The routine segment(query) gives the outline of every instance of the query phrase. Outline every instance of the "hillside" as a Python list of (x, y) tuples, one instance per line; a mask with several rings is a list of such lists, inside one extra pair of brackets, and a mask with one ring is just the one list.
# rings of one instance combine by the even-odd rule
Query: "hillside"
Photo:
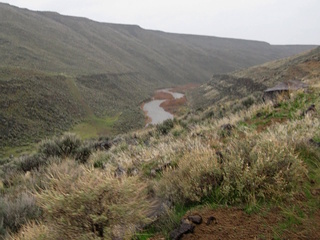
[(194, 109), (205, 108), (214, 104), (227, 103), (229, 100), (231, 105), (233, 100), (247, 97), (255, 101), (261, 101), (262, 99), (263, 91), (279, 82), (295, 79), (308, 83), (314, 83), (318, 81), (320, 74), (320, 47), (317, 48), (299, 55), (275, 61), (227, 74), (213, 75), (211, 80), (207, 83), (198, 88), (190, 94), (191, 104)]
[(95, 22), (88, 19), (82, 18), (63, 16), (56, 13), (46, 12), (36, 12), (18, 8), (5, 4), (0, 4), (0, 20), (1, 24), (0, 43), (1, 66), (15, 66), (59, 73), (83, 75), (102, 73), (115, 73), (138, 72), (148, 77), (149, 81), (167, 84), (175, 84), (193, 82), (204, 82), (214, 73), (223, 73), (296, 54), (315, 46), (273, 46), (264, 42), (229, 39), (213, 37), (172, 34), (156, 31), (144, 30), (138, 26), (122, 25)]
[(7, 156), (22, 150), (46, 136), (51, 136), (67, 130), (72, 130), (88, 138), (115, 134), (144, 126), (143, 114), (139, 107), (141, 103), (150, 97), (155, 89), (188, 83), (202, 83), (208, 80), (213, 73), (225, 73), (268, 61), (292, 55), (312, 48), (315, 46), (273, 46), (264, 42), (167, 33), (142, 29), (140, 26), (102, 23), (83, 18), (64, 16), (57, 13), (31, 11), (0, 3), (0, 74), (1, 96), (0, 114), (1, 118), (0, 135), (0, 154)]
[[(319, 239), (320, 218), (320, 102), (319, 49), (293, 58), (241, 71), (250, 80), (261, 74), (260, 69), (278, 69), (280, 74), (285, 68), (297, 73), (304, 69), (303, 80), (309, 84), (308, 88), (293, 92), (289, 98), (278, 98), (274, 103), (258, 103), (242, 104), (243, 98), (231, 95), (228, 100), (197, 111), (190, 111), (184, 116), (153, 126), (107, 139), (95, 139), (84, 141), (75, 135), (66, 132), (63, 136), (43, 140), (32, 154), (0, 161), (0, 237), (7, 239), (134, 239), (142, 240), (179, 239)], [(263, 77), (273, 79), (275, 72), (266, 70)], [(88, 86), (85, 79), (79, 79), (79, 83)], [(90, 79), (92, 88), (97, 83)], [(289, 77), (303, 77), (293, 74)], [(97, 76), (93, 79), (105, 79)]]

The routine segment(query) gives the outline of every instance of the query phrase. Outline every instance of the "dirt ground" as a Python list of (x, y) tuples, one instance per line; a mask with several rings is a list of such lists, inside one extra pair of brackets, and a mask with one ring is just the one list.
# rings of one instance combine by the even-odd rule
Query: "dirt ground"
[[(181, 238), (184, 240), (198, 239), (205, 240), (216, 240), (233, 239), (272, 239), (274, 234), (273, 232), (273, 228), (277, 223), (280, 220), (277, 214), (268, 213), (256, 214), (246, 214), (243, 210), (234, 208), (221, 208), (223, 209), (209, 210), (203, 210), (199, 212), (192, 212), (191, 215), (195, 214), (199, 214), (203, 220), (201, 224), (195, 227), (194, 233), (185, 235)], [(211, 217), (215, 219), (209, 224), (207, 224), (207, 220)], [(191, 214), (189, 212), (188, 216)]]
[[(320, 211), (317, 211), (309, 221), (305, 221), (291, 229), (284, 230), (281, 235), (275, 230), (283, 220), (283, 218), (280, 214), (280, 210), (276, 208), (267, 212), (262, 211), (257, 213), (248, 214), (241, 209), (233, 208), (223, 208), (221, 209), (211, 210), (205, 209), (188, 213), (185, 217), (186, 218), (191, 215), (195, 215), (197, 214), (201, 216), (203, 220), (200, 225), (196, 225), (193, 233), (183, 235), (182, 240), (219, 240), (250, 239), (259, 240), (270, 239), (315, 240), (320, 240)], [(213, 217), (215, 219), (209, 224), (207, 224), (208, 219)]]

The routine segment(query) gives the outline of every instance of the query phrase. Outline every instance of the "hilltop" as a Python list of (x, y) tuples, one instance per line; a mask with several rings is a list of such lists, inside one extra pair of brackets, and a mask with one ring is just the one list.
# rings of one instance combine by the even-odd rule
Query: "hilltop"
[[(182, 239), (319, 239), (320, 220), (320, 98), (319, 73), (320, 51), (317, 49), (299, 56), (262, 65), (231, 74), (229, 78), (244, 77), (251, 80), (259, 77), (264, 69), (263, 78), (271, 80), (262, 83), (270, 86), (282, 80), (281, 76), (300, 78), (310, 87), (290, 93), (290, 99), (280, 96), (271, 103), (258, 102), (258, 96), (263, 91), (246, 84), (237, 83), (236, 90), (245, 89), (247, 95), (227, 95), (219, 103), (189, 111), (183, 116), (160, 124), (107, 139), (82, 140), (73, 134), (67, 133), (60, 137), (43, 140), (32, 154), (2, 161), (0, 167), (1, 206), (0, 211), (2, 236), (14, 239)], [(247, 96), (252, 93), (255, 100), (248, 103)], [(212, 83), (207, 83), (199, 88), (203, 91)]]

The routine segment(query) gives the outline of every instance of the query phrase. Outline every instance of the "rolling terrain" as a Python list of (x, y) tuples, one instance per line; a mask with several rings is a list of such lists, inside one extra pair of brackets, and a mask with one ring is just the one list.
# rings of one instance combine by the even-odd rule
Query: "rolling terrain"
[[(11, 239), (134, 239), (142, 240), (181, 239), (319, 239), (320, 219), (320, 77), (320, 53), (319, 48), (300, 55), (250, 68), (224, 76), (233, 91), (221, 91), (222, 98), (199, 111), (189, 111), (184, 116), (168, 120), (161, 124), (119, 135), (113, 138), (84, 140), (68, 132), (61, 136), (43, 140), (31, 154), (0, 161), (0, 238)], [(299, 78), (308, 84), (308, 88), (291, 92), (290, 98), (278, 98), (273, 102), (263, 103), (257, 99), (264, 90), (257, 90), (260, 83), (271, 86), (287, 78)], [(78, 84), (88, 87), (87, 80), (92, 88), (106, 81), (105, 75), (91, 78), (78, 79)], [(208, 88), (209, 97), (213, 91), (206, 84), (199, 89)], [(232, 80), (238, 76), (239, 83), (235, 84)], [(246, 101), (251, 93), (253, 101)]]
[[(138, 105), (150, 97), (155, 89), (188, 83), (203, 83), (209, 79), (213, 73), (225, 73), (272, 60), (289, 56), (310, 49), (316, 46), (273, 46), (264, 42), (213, 37), (177, 34), (146, 30), (138, 26), (95, 22), (86, 18), (64, 16), (57, 13), (31, 11), (0, 3), (0, 85), (1, 89), (0, 122), (0, 152), (6, 155), (17, 152), (11, 148), (24, 148), (31, 143), (37, 142), (44, 137), (55, 135), (67, 130), (75, 131), (84, 137), (95, 137), (123, 132), (143, 126), (144, 116)], [(89, 132), (82, 133), (85, 128)]]
[(278, 60), (246, 69), (227, 74), (223, 74), (213, 75), (211, 80), (193, 91), (189, 96), (191, 100), (191, 106), (195, 109), (205, 109), (209, 106), (216, 105), (223, 103), (230, 102), (230, 104), (234, 104), (234, 99), (249, 98), (253, 101), (261, 101), (262, 99), (263, 91), (273, 86), (277, 83), (293, 79), (308, 83), (316, 84), (320, 76), (320, 60), (319, 56), (320, 52), (320, 46), (310, 51), (291, 57)]

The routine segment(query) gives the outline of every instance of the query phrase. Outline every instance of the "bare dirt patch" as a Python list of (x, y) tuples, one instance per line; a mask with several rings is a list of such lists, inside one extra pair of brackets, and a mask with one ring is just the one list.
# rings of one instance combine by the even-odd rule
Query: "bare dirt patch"
[(153, 99), (158, 100), (170, 100), (175, 98), (172, 95), (172, 94), (165, 92), (160, 91), (156, 91), (153, 97)]
[[(221, 208), (223, 209), (209, 210), (202, 210), (198, 212), (192, 212), (192, 214), (197, 214), (202, 215), (203, 221), (200, 225), (196, 225), (194, 233), (185, 235), (181, 238), (184, 240), (191, 240), (195, 239), (200, 240), (231, 239), (273, 239), (273, 227), (277, 224), (280, 219), (279, 215), (277, 213), (269, 212), (265, 214), (261, 214), (257, 213), (253, 214), (248, 214), (241, 209), (233, 208)], [(214, 219), (211, 223), (207, 224), (208, 219), (213, 217)]]
[(187, 102), (187, 100), (185, 96), (184, 97), (177, 99), (169, 99), (162, 103), (161, 104), (160, 106), (166, 111), (172, 114), (176, 114), (180, 107), (184, 106)]

